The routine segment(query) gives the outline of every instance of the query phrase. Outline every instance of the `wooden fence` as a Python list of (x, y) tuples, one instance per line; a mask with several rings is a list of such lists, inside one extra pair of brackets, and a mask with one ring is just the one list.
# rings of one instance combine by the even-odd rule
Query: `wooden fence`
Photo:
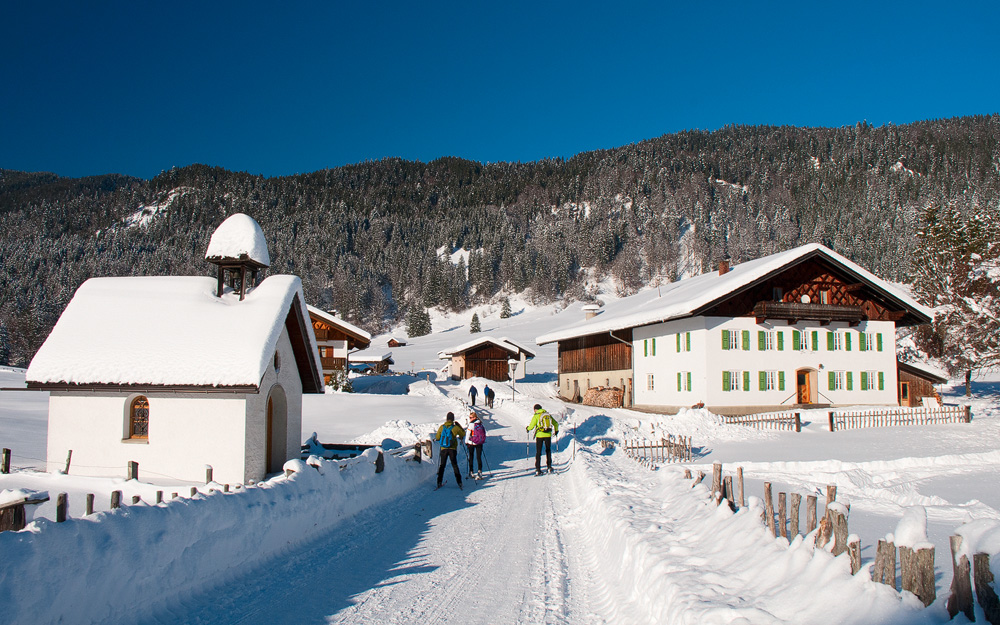
[[(657, 441), (652, 441), (636, 433), (633, 428), (619, 421), (615, 421), (616, 427), (621, 433), (621, 448), (630, 458), (651, 469), (655, 469), (662, 464), (690, 461), (693, 457), (691, 437), (679, 435), (669, 434)], [(611, 441), (606, 439), (601, 442), (605, 448), (616, 445)]]
[(861, 428), (960, 423), (970, 423), (972, 418), (970, 407), (966, 406), (946, 406), (931, 408), (926, 407), (914, 408), (882, 408), (876, 409), (832, 411), (828, 412), (829, 431)]
[(762, 429), (786, 430), (790, 431), (801, 432), (801, 413), (797, 412), (793, 413), (787, 412), (773, 412), (769, 413), (760, 413), (745, 415), (727, 416), (723, 415), (722, 418), (726, 424), (740, 425)]

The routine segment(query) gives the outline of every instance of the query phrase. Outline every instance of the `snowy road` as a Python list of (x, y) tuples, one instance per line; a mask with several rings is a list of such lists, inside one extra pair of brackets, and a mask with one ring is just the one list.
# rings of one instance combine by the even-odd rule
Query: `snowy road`
[(363, 513), (307, 549), (294, 549), (270, 568), (246, 572), (230, 584), (180, 602), (151, 622), (230, 623), (529, 623), (607, 623), (614, 608), (600, 586), (593, 559), (571, 511), (575, 509), (576, 483), (567, 469), (573, 455), (565, 437), (556, 456), (557, 474), (533, 477), (533, 458), (526, 459), (526, 436), (519, 418), (499, 412), (485, 420), (491, 434), (485, 449), (494, 474), (477, 485), (466, 480), (464, 491), (458, 490), (449, 465), (446, 473), (447, 485), (437, 492), (430, 486), (394, 504)]

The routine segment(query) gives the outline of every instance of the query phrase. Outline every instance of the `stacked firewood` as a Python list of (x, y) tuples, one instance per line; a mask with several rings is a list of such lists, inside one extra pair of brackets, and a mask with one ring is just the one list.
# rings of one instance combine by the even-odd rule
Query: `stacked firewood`
[(585, 392), (581, 403), (592, 406), (608, 408), (617, 408), (622, 406), (623, 398), (624, 394), (622, 389), (613, 387), (592, 387)]

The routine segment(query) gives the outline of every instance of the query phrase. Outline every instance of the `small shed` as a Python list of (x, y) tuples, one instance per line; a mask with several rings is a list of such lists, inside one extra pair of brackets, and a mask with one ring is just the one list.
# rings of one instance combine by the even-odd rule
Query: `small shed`
[(912, 363), (907, 363), (897, 360), (897, 367), (899, 384), (898, 391), (899, 405), (910, 407), (924, 406), (929, 404), (934, 405), (940, 405), (941, 398), (934, 385), (945, 384), (948, 379), (925, 367)]
[(440, 353), (438, 358), (450, 360), (451, 378), (458, 380), (479, 377), (497, 381), (510, 381), (510, 360), (518, 361), (514, 375), (515, 379), (523, 378), (526, 370), (526, 361), (535, 358), (535, 353), (522, 345), (506, 337), (497, 338), (485, 336)]
[(388, 371), (390, 366), (395, 364), (392, 358), (392, 352), (382, 353), (362, 353), (352, 354), (350, 360), (350, 366), (352, 370), (373, 373), (384, 373)]
[(308, 310), (318, 347), (324, 383), (328, 384), (332, 376), (338, 371), (344, 370), (347, 366), (350, 353), (356, 350), (362, 350), (368, 348), (371, 343), (371, 334), (353, 325), (330, 312), (326, 312), (314, 306), (308, 306)]
[(407, 343), (404, 339), (400, 339), (396, 337), (390, 336), (387, 342), (387, 346), (391, 348), (403, 347), (407, 345)]
[(69, 449), (73, 451), (73, 473), (96, 476), (125, 476), (127, 463), (137, 461), (142, 473), (192, 481), (204, 479), (206, 465), (212, 466), (216, 481), (236, 483), (262, 479), (300, 454), (302, 394), (323, 392), (315, 342), (298, 276), (269, 276), (257, 285), (257, 276), (269, 263), (261, 229), (250, 217), (240, 214), (228, 218), (213, 235), (206, 258), (219, 267), (218, 277), (169, 276), (92, 278), (81, 285), (26, 371), (27, 386), (49, 392), (47, 470), (60, 469)]

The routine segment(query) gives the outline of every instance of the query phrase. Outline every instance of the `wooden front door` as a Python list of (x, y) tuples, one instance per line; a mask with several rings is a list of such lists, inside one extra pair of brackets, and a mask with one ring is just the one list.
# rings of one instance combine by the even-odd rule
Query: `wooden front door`
[(900, 382), (900, 405), (908, 407), (912, 405), (911, 402), (909, 390), (909, 382)]
[(809, 371), (805, 370), (796, 371), (798, 404), (807, 404), (811, 403), (811, 397), (810, 378)]

